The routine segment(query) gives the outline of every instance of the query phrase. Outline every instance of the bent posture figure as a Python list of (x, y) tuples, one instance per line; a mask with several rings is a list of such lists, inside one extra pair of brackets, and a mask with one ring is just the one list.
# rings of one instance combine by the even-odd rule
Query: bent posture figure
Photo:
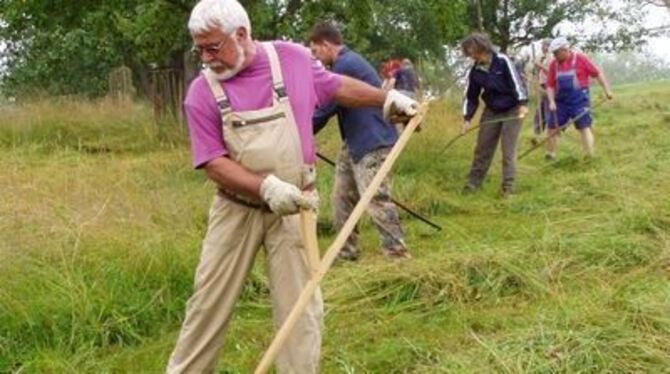
[(465, 193), (474, 192), (480, 188), (487, 174), (499, 142), (502, 147), (503, 177), (501, 191), (503, 196), (513, 194), (516, 170), (516, 150), (522, 122), (521, 118), (527, 113), (527, 90), (519, 73), (509, 58), (504, 54), (495, 52), (487, 35), (479, 33), (474, 33), (461, 42), (462, 52), (475, 62), (469, 73), (464, 105), (464, 120), (462, 132), (467, 132), (472, 126), (471, 121), (479, 105), (480, 94), (486, 106), (480, 121), (482, 125), (479, 129), (474, 156), (467, 183), (464, 189)]
[(580, 133), (584, 151), (587, 157), (591, 157), (594, 152), (594, 136), (591, 128), (593, 121), (591, 114), (590, 88), (590, 78), (596, 78), (601, 84), (608, 99), (612, 99), (612, 91), (603, 71), (599, 68), (584, 54), (571, 50), (569, 42), (562, 36), (551, 41), (550, 50), (556, 58), (550, 63), (547, 82), (547, 91), (549, 106), (548, 126), (550, 130), (546, 158), (553, 161), (556, 157), (560, 134), (560, 130), (571, 120), (575, 121), (575, 126)]
[[(347, 108), (333, 102), (319, 108), (313, 117), (315, 132), (320, 131), (332, 116), (337, 116), (343, 142), (336, 165), (335, 185), (333, 192), (334, 221), (337, 231), (341, 229), (362, 195), (376, 174), (398, 138), (396, 127), (383, 119), (381, 108)], [(374, 69), (366, 60), (344, 44), (340, 30), (332, 22), (323, 22), (315, 26), (310, 37), (310, 47), (315, 57), (332, 68), (334, 72), (364, 81), (376, 87), (381, 87), (381, 81)], [(391, 184), (388, 179), (383, 182), (367, 209), (382, 239), (382, 251), (388, 258), (399, 259), (411, 258), (404, 240), (405, 236), (396, 207), (391, 198)], [(356, 260), (360, 256), (357, 228), (348, 239), (344, 247), (339, 253), (339, 259)]]
[[(311, 275), (301, 240), (299, 208), (316, 208), (317, 202), (314, 180), (315, 149), (312, 128), (312, 118), (315, 106), (334, 100), (342, 105), (384, 107), (387, 115), (392, 111), (412, 116), (416, 114), (417, 103), (394, 91), (385, 92), (359, 81), (328, 72), (303, 46), (286, 42), (257, 42), (252, 39), (249, 18), (244, 8), (235, 0), (202, 0), (193, 9), (189, 22), (189, 30), (206, 69), (190, 85), (184, 105), (190, 133), (194, 167), (205, 170), (207, 175), (219, 188), (210, 209), (208, 226), (195, 276), (195, 289), (187, 304), (185, 318), (167, 369), (168, 373), (210, 373), (215, 371), (227, 326), (260, 246), (265, 249), (275, 325), (280, 325), (290, 311)], [(317, 292), (278, 356), (277, 365), (281, 373), (314, 373), (318, 371), (323, 307), (321, 295)]]

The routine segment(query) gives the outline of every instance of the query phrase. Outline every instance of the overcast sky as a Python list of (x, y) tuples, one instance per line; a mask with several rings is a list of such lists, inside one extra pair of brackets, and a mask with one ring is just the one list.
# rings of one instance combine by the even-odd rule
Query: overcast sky
[[(579, 36), (600, 31), (605, 28), (612, 32), (616, 31), (619, 25), (617, 22), (611, 21), (603, 25), (601, 21), (596, 19), (588, 20), (582, 23), (570, 23), (568, 18), (558, 26), (554, 31), (560, 35), (572, 36), (580, 39)], [(670, 26), (670, 9), (662, 7), (647, 5), (642, 9), (645, 15), (643, 26), (648, 29), (652, 29), (664, 26), (666, 27)], [(670, 63), (670, 37), (666, 31), (666, 36), (653, 38), (649, 40), (647, 45), (642, 49), (644, 53), (662, 58), (665, 62)], [(602, 0), (616, 7), (622, 7), (621, 0)]]
[[(647, 5), (646, 8), (646, 14), (645, 27), (650, 29), (665, 26), (670, 26), (670, 9), (662, 7), (652, 6)], [(649, 41), (648, 45), (643, 48), (643, 51), (659, 57), (666, 61), (668, 63), (670, 63), (670, 35), (665, 34), (667, 36), (654, 38)], [(619, 0), (604, 0), (616, 6), (622, 2)]]
[[(646, 49), (655, 55), (662, 57), (665, 61), (670, 62), (670, 39), (669, 35), (664, 37), (660, 37), (650, 41), (649, 45)], [(661, 8), (652, 9), (650, 8), (648, 15), (648, 27), (666, 26), (670, 25), (670, 10), (665, 10)]]

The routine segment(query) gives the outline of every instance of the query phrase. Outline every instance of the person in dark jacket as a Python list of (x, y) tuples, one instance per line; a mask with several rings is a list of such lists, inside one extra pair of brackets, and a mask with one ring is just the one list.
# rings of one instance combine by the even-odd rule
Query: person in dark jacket
[(478, 108), (480, 95), (486, 106), (480, 120), (480, 126), (472, 165), (464, 192), (475, 192), (480, 188), (485, 178), (499, 142), (501, 142), (503, 167), (502, 194), (505, 198), (514, 192), (516, 161), (516, 150), (523, 118), (527, 112), (527, 90), (521, 76), (508, 56), (495, 51), (491, 42), (487, 35), (479, 33), (473, 33), (462, 41), (461, 46), (463, 53), (475, 62), (468, 74), (468, 80), (463, 108), (464, 113), (463, 134), (473, 126), (471, 122)]
[[(382, 112), (379, 108), (346, 108), (333, 102), (318, 109), (313, 118), (314, 132), (320, 131), (332, 116), (337, 116), (343, 144), (337, 160), (333, 198), (334, 220), (337, 230), (341, 229), (361, 196), (372, 180), (398, 138), (396, 127), (384, 120)], [(331, 68), (333, 72), (355, 78), (377, 87), (381, 87), (381, 79), (373, 67), (362, 57), (344, 45), (341, 31), (331, 22), (322, 22), (315, 26), (310, 37), (310, 47), (314, 56)], [(382, 239), (382, 250), (386, 256), (395, 259), (407, 259), (411, 257), (404, 241), (405, 236), (396, 207), (391, 199), (391, 186), (387, 178), (372, 200), (367, 210), (379, 232)], [(358, 230), (356, 229), (338, 255), (341, 259), (355, 260), (359, 257), (358, 240)]]

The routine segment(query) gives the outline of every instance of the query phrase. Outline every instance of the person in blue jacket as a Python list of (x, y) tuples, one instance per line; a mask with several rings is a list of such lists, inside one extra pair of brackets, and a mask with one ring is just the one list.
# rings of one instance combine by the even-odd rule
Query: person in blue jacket
[[(361, 196), (372, 180), (398, 138), (396, 127), (384, 120), (382, 112), (379, 108), (348, 108), (340, 106), (333, 102), (319, 107), (313, 118), (314, 132), (318, 132), (326, 125), (332, 116), (337, 116), (343, 144), (337, 159), (334, 191), (333, 196), (334, 222), (337, 229), (341, 229)], [(374, 68), (362, 57), (344, 44), (342, 35), (338, 27), (331, 22), (323, 22), (314, 26), (310, 38), (310, 48), (314, 56), (336, 73), (355, 78), (377, 87), (381, 87), (381, 80)], [(367, 210), (379, 232), (382, 240), (382, 251), (388, 257), (395, 259), (407, 259), (411, 257), (404, 240), (405, 234), (396, 207), (391, 199), (391, 186), (387, 178), (373, 198)], [(358, 231), (356, 228), (339, 254), (340, 259), (355, 260), (359, 257), (358, 238)]]
[(516, 168), (516, 150), (522, 124), (522, 118), (527, 114), (527, 89), (519, 73), (508, 56), (495, 51), (491, 42), (487, 35), (480, 33), (472, 33), (461, 42), (461, 47), (465, 56), (471, 58), (474, 63), (468, 74), (467, 85), (463, 107), (464, 122), (462, 128), (463, 134), (472, 127), (472, 120), (479, 106), (480, 96), (486, 106), (481, 117), (474, 157), (464, 192), (474, 192), (480, 188), (486, 176), (497, 147), (501, 142), (503, 171), (501, 191), (505, 198), (514, 192)]

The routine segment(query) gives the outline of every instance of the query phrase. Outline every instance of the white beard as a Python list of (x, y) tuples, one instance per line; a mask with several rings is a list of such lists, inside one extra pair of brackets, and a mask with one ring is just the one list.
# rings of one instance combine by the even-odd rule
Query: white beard
[(211, 75), (220, 81), (228, 80), (232, 78), (238, 74), (242, 69), (243, 65), (245, 61), (245, 57), (243, 48), (241, 47), (239, 43), (235, 42), (238, 56), (234, 66), (233, 67), (222, 72), (218, 73), (211, 68), (216, 68), (224, 66), (222, 64), (217, 62), (210, 64), (205, 65)]

